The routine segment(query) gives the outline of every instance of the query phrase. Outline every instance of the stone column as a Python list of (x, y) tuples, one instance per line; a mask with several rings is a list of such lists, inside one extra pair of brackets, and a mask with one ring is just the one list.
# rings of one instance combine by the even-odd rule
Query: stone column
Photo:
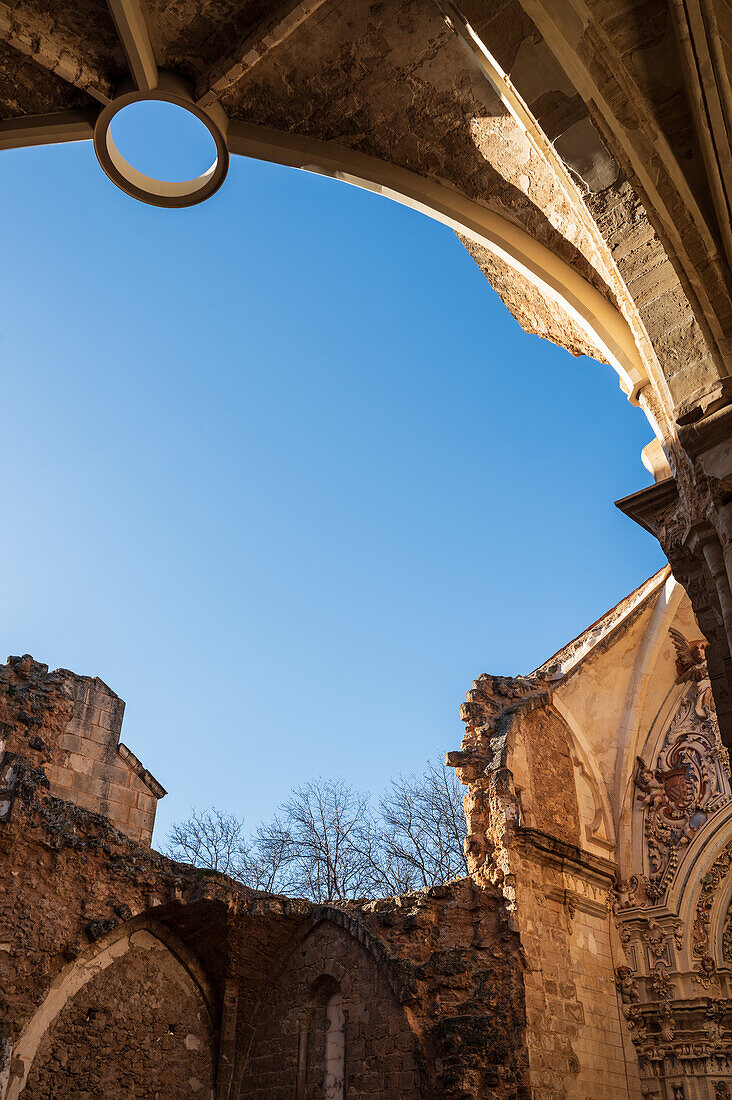
[(656, 484), (617, 502), (618, 507), (658, 539), (669, 561), (674, 575), (687, 591), (701, 629), (708, 642), (707, 659), (722, 738), (728, 748), (732, 748), (732, 407), (727, 406), (692, 423), (679, 427), (676, 470), (654, 470)]

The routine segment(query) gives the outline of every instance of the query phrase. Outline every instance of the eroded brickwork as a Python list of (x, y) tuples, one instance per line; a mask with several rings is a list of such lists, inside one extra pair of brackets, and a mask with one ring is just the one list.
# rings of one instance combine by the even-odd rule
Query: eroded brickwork
[[(478, 887), (469, 879), (398, 898), (324, 906), (257, 893), (220, 876), (174, 863), (117, 830), (106, 817), (54, 795), (40, 749), (7, 752), (0, 768), (13, 774), (0, 831), (0, 1027), (7, 1100), (26, 1096), (115, 1100), (122, 1094), (166, 1098), (214, 1095), (218, 1098), (292, 1096), (298, 1078), (293, 1026), (313, 1008), (308, 1098), (322, 1074), (322, 1003), (311, 996), (313, 982), (327, 975), (342, 991), (347, 1043), (345, 1067), (347, 1096), (515, 1100), (529, 1095), (525, 1043), (524, 964), (503, 896), (494, 886)], [(26, 715), (36, 715), (44, 732), (67, 729), (74, 703), (44, 671), (38, 701), (29, 688), (19, 691)], [(25, 722), (5, 709), (6, 726), (16, 750), (29, 744)]]
[(202, 1100), (212, 1094), (215, 1066), (210, 1024), (205, 1003), (183, 971), (171, 964), (171, 956), (151, 937), (137, 933), (138, 943), (94, 976), (66, 1005), (42, 1039), (24, 1093), (34, 1100), (51, 1100), (68, 1094), (78, 1100), (96, 1100), (100, 1097), (135, 1097), (145, 1100), (167, 1097), (197, 1097)]
[(341, 995), (345, 1024), (345, 1064), (349, 1099), (362, 1100), (385, 1094), (415, 1100), (421, 1096), (422, 1069), (414, 1035), (385, 975), (364, 947), (340, 927), (327, 922), (317, 925), (295, 951), (271, 996), (256, 1031), (241, 1100), (292, 1100), (292, 1082), (298, 1080), (298, 1058), (306, 1097), (321, 1097), (325, 1073), (326, 1002), (336, 989)]
[[(0, 667), (0, 737), (8, 764), (13, 753), (44, 769), (52, 793), (86, 809), (103, 814), (128, 835), (147, 844), (151, 842), (157, 802), (166, 792), (120, 739), (125, 703), (98, 678), (82, 677), (62, 669), (49, 672), (48, 667), (27, 656), (11, 657), (6, 665)], [(4, 784), (0, 774), (0, 791)]]

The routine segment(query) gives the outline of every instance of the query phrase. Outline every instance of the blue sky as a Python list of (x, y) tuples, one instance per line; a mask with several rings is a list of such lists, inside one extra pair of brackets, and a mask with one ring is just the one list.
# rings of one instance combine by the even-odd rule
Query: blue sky
[[(211, 803), (241, 813), (253, 827), (298, 783), (323, 773), (371, 790), (460, 743), (459, 704), (476, 674), (528, 672), (664, 563), (658, 544), (616, 510), (612, 501), (649, 483), (638, 453), (652, 435), (643, 414), (629, 405), (611, 368), (566, 353), (521, 331), (450, 231), (388, 201), (320, 177), (235, 158), (224, 187), (206, 205), (170, 212), (137, 203), (116, 190), (98, 169), (90, 143), (6, 152), (0, 161), (5, 218), (2, 351), (6, 412), (0, 446), (5, 477), (5, 536), (0, 545), (3, 654), (28, 652), (51, 665), (101, 677), (128, 702), (123, 738), (171, 793), (159, 804), (157, 843), (171, 822)], [(160, 149), (147, 132), (119, 128), (119, 144), (149, 170)]]

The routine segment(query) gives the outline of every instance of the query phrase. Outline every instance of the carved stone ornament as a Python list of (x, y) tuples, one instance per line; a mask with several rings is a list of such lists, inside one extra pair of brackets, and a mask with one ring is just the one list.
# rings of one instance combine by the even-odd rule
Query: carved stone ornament
[(673, 986), (667, 970), (664, 964), (660, 962), (654, 966), (651, 977), (651, 982), (652, 988), (656, 997), (659, 1001), (669, 1001), (673, 996)]
[(648, 1041), (648, 1027), (645, 1017), (638, 1004), (630, 1004), (625, 1011), (625, 1015), (629, 1032), (630, 1032), (633, 1043), (637, 1046)]
[(661, 926), (657, 921), (650, 919), (647, 923), (644, 938), (650, 953), (656, 959), (660, 959), (667, 953), (667, 940), (665, 932)]
[(623, 1003), (631, 1005), (636, 1004), (639, 1000), (639, 994), (636, 979), (630, 967), (624, 965), (616, 968), (616, 986), (620, 993)]
[(715, 711), (715, 707), (706, 658), (707, 641), (703, 639), (696, 639), (689, 642), (680, 631), (671, 628), (669, 633), (676, 651), (675, 665), (677, 674), (676, 683), (691, 683), (695, 685), (696, 706), (700, 717)]
[(725, 963), (732, 965), (732, 900), (728, 907), (724, 922), (722, 940), (722, 956)]
[(652, 903), (664, 898), (678, 862), (680, 849), (687, 845), (715, 812), (730, 801), (729, 756), (721, 741), (701, 642), (689, 643), (676, 631), (672, 631), (677, 651), (677, 682), (689, 682), (689, 688), (681, 701), (671, 722), (654, 767), (649, 767), (642, 757), (638, 756), (635, 776), (636, 798), (644, 808), (644, 834), (650, 870), (644, 893)]
[(705, 954), (695, 968), (696, 972), (694, 979), (695, 984), (700, 985), (708, 989), (711, 985), (719, 989), (719, 979), (716, 972), (716, 966), (713, 958)]
[(622, 910), (643, 905), (646, 901), (646, 890), (647, 880), (644, 875), (635, 874), (624, 880), (617, 880), (613, 887), (611, 898), (612, 911), (616, 915)]
[(673, 929), (673, 933), (674, 941), (677, 951), (681, 951), (683, 946), (684, 928), (684, 923), (679, 919), (677, 919), (674, 924)]
[(710, 919), (715, 896), (720, 886), (726, 878), (732, 866), (732, 840), (716, 858), (709, 871), (703, 876), (701, 889), (695, 912), (692, 933), (692, 949), (694, 957), (701, 958), (710, 954)]

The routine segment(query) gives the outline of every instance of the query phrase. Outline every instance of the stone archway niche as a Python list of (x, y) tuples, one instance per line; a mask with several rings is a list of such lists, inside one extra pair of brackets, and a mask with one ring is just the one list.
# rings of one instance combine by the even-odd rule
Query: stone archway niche
[(117, 1100), (131, 1085), (163, 1100), (177, 1100), (181, 1096), (212, 1096), (215, 1067), (211, 990), (191, 954), (168, 930), (150, 921), (132, 921), (99, 940), (61, 973), (23, 1031), (14, 1049), (5, 1100), (31, 1096), (36, 1100), (53, 1100), (57, 1096), (60, 1077), (67, 1095), (91, 1095), (97, 1100)]

